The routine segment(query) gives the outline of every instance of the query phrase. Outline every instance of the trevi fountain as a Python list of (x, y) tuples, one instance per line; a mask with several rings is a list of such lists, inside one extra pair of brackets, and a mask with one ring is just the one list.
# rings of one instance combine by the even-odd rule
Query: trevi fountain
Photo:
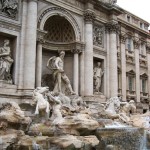
[[(125, 26), (123, 20), (127, 13), (128, 22), (130, 15), (135, 18), (134, 23), (139, 22), (133, 14), (128, 13), (117, 5), (115, 0), (39, 0), (1, 0), (0, 3), (0, 107), (0, 150), (150, 150), (150, 115), (148, 102), (149, 85), (150, 61), (149, 63), (150, 37), (146, 30), (147, 22), (141, 19), (145, 28), (141, 29), (136, 26), (134, 31), (132, 30), (129, 21)], [(132, 37), (134, 48), (134, 52), (129, 52), (125, 46), (125, 42), (128, 37)], [(146, 56), (139, 54), (138, 48), (141, 43), (145, 46), (145, 50)], [(139, 106), (142, 103), (143, 108), (139, 110)], [(140, 89), (140, 82), (142, 85)]]

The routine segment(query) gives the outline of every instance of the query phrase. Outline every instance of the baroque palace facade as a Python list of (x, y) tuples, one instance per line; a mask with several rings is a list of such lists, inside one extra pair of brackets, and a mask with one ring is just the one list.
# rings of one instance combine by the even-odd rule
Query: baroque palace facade
[[(149, 23), (125, 10), (119, 7), (114, 0), (20, 0), (12, 0), (8, 1), (4, 0), (0, 2), (0, 61), (0, 101), (4, 101), (12, 99), (18, 102), (20, 102), (31, 98), (33, 89), (39, 86), (49, 86), (52, 91), (53, 86), (51, 72), (46, 66), (49, 58), (57, 55), (59, 51), (66, 51), (65, 62), (65, 71), (69, 78), (75, 92), (82, 96), (96, 101), (116, 96), (121, 96), (123, 101), (131, 100), (132, 99), (136, 101), (138, 106), (144, 110), (142, 111), (149, 109), (150, 91), (150, 35), (148, 29)], [(94, 78), (94, 72), (96, 66), (99, 74), (98, 78), (100, 82), (98, 91), (96, 91), (96, 75)], [(5, 56), (5, 47), (10, 51), (9, 56)], [(100, 65), (97, 67), (98, 61)]]

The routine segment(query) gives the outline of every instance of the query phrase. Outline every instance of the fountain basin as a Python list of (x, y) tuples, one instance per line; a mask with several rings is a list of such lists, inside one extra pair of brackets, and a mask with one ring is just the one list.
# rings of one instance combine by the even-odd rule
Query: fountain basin
[(145, 150), (144, 130), (143, 128), (125, 127), (118, 127), (114, 128), (115, 127), (111, 128), (98, 128), (96, 132), (96, 135), (100, 142), (98, 148), (99, 149), (106, 150), (110, 149), (111, 150)]

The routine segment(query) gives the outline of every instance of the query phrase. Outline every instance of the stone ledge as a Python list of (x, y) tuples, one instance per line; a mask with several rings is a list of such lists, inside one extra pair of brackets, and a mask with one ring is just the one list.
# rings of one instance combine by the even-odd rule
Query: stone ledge
[(106, 100), (106, 97), (103, 95), (95, 95), (91, 96), (87, 96), (83, 97), (83, 100), (86, 102), (90, 102), (103, 103), (104, 102), (105, 104)]

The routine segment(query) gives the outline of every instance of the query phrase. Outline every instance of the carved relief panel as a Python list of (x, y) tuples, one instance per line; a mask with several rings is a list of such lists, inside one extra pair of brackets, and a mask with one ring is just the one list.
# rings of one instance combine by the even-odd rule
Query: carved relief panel
[(6, 15), (4, 16), (10, 17), (14, 19), (16, 19), (18, 10), (18, 2), (19, 4), (18, 0), (0, 0), (0, 14), (2, 15)]
[(101, 25), (94, 25), (93, 32), (93, 43), (95, 46), (104, 47), (104, 27)]

